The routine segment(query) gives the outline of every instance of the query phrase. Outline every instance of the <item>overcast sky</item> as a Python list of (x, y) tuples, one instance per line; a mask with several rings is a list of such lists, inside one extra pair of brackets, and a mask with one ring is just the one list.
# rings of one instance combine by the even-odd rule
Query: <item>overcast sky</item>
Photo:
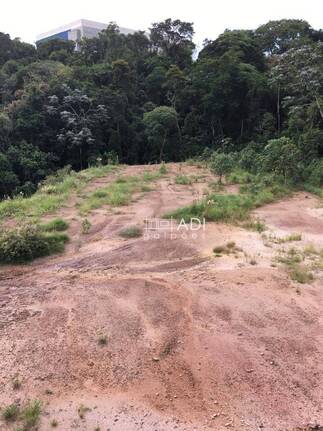
[(37, 34), (47, 31), (59, 26), (82, 18), (107, 23), (114, 20), (118, 25), (130, 28), (144, 30), (148, 29), (152, 22), (157, 22), (169, 17), (193, 22), (196, 34), (194, 41), (200, 45), (205, 38), (214, 39), (227, 28), (232, 29), (252, 29), (272, 19), (292, 18), (305, 19), (316, 29), (323, 27), (323, 1), (317, 0), (202, 0), (195, 1), (187, 0), (70, 0), (8, 0), (1, 6), (0, 17), (0, 31), (8, 33), (13, 37), (19, 37), (24, 41), (33, 43)]

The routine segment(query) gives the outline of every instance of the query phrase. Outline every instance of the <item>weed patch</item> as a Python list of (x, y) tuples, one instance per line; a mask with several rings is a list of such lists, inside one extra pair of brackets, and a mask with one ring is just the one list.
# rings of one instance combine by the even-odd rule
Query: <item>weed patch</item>
[(19, 409), (17, 405), (15, 404), (11, 404), (3, 409), (2, 414), (3, 419), (7, 422), (14, 422), (18, 417), (19, 413)]
[(61, 218), (56, 218), (45, 224), (41, 224), (41, 229), (45, 232), (52, 232), (54, 231), (59, 232), (64, 231), (68, 229), (69, 225), (66, 221)]
[(119, 234), (121, 237), (126, 238), (134, 238), (141, 237), (142, 235), (142, 229), (136, 226), (131, 226), (120, 231)]
[(175, 183), (179, 185), (191, 185), (192, 183), (192, 181), (188, 176), (184, 175), (177, 175), (175, 179)]
[(38, 422), (40, 418), (41, 412), (41, 404), (39, 400), (34, 400), (29, 403), (23, 410), (21, 416), (24, 423), (24, 425), (27, 430), (37, 425)]

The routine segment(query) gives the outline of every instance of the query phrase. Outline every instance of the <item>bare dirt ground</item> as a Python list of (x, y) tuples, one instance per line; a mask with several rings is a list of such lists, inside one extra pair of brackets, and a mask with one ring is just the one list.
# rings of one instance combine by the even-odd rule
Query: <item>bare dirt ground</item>
[[(53, 419), (57, 420), (59, 430), (161, 431), (244, 430), (295, 431), (323, 426), (323, 280), (319, 272), (312, 284), (297, 285), (280, 266), (271, 266), (281, 244), (267, 245), (259, 233), (223, 224), (207, 223), (205, 229), (192, 232), (180, 231), (180, 236), (166, 226), (149, 232), (149, 238), (122, 239), (118, 234), (123, 227), (136, 225), (146, 230), (145, 219), (159, 219), (164, 213), (199, 199), (212, 179), (207, 171), (190, 166), (170, 164), (166, 175), (156, 181), (154, 190), (136, 197), (130, 205), (115, 209), (106, 207), (96, 210), (88, 217), (92, 224), (89, 234), (81, 234), (81, 219), (72, 201), (57, 214), (70, 221), (69, 233), (71, 241), (64, 254), (36, 261), (32, 265), (0, 268), (0, 406), (35, 398), (41, 400), (43, 407), (39, 430), (49, 430)], [(301, 194), (261, 208), (254, 213), (269, 226), (271, 235), (282, 236), (297, 232), (303, 234), (297, 248), (312, 244), (323, 249), (323, 215), (317, 198), (305, 193)], [(233, 240), (241, 250), (235, 254), (214, 257), (213, 248)], [(176, 185), (173, 178), (180, 173), (199, 176), (199, 180), (191, 185)], [(114, 174), (90, 183), (85, 191), (94, 190), (110, 181)], [(148, 167), (123, 167), (123, 174), (136, 175)], [(12, 381), (17, 375), (22, 381), (21, 389), (13, 390)], [(0, 422), (0, 430), (14, 430), (14, 426)], [(106, 345), (97, 341), (105, 335)]]

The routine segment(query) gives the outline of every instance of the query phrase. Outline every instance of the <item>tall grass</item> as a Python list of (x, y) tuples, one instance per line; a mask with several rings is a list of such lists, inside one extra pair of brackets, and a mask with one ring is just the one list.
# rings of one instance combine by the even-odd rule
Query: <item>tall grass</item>
[(67, 168), (57, 171), (54, 175), (50, 176), (40, 184), (37, 192), (30, 197), (26, 198), (20, 195), (11, 199), (7, 199), (0, 202), (0, 220), (11, 217), (38, 217), (48, 213), (54, 212), (63, 206), (73, 191), (80, 190), (87, 182), (103, 176), (118, 168), (115, 166), (106, 165), (108, 166), (96, 167), (87, 169), (78, 173), (74, 172)]
[(268, 188), (258, 184), (251, 184), (253, 185), (241, 187), (241, 193), (236, 195), (231, 194), (227, 195), (217, 194), (211, 194), (205, 199), (174, 211), (165, 215), (166, 219), (172, 217), (178, 219), (183, 219), (188, 222), (192, 217), (203, 218), (209, 221), (237, 222), (249, 219), (252, 210), (260, 206), (271, 202), (289, 193), (291, 193), (289, 188), (274, 184)]
[(100, 208), (105, 205), (115, 206), (114, 207), (126, 205), (130, 202), (134, 193), (150, 191), (151, 190), (147, 185), (148, 182), (156, 181), (162, 174), (158, 171), (146, 171), (140, 176), (119, 176), (114, 182), (91, 193), (80, 205), (79, 210), (81, 215), (86, 215), (91, 211)]
[(131, 180), (127, 182), (121, 182), (117, 180), (117, 181), (113, 183), (94, 192), (88, 196), (80, 206), (79, 210), (80, 214), (84, 215), (88, 214), (91, 210), (98, 209), (104, 205), (119, 206), (125, 205), (131, 201), (132, 195), (135, 191), (140, 191), (140, 186), (137, 180)]

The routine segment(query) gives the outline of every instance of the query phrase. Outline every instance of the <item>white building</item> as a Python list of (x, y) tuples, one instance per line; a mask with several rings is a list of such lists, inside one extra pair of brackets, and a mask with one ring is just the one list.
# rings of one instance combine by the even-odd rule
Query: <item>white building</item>
[[(92, 38), (97, 36), (100, 32), (108, 27), (108, 24), (100, 23), (83, 19), (79, 20), (71, 23), (57, 28), (52, 30), (45, 33), (39, 34), (36, 38), (36, 42), (37, 44), (47, 40), (56, 39), (70, 40), (75, 42), (76, 50), (79, 48), (78, 43), (82, 38)], [(119, 27), (120, 32), (124, 34), (131, 34), (135, 33), (135, 30)]]

